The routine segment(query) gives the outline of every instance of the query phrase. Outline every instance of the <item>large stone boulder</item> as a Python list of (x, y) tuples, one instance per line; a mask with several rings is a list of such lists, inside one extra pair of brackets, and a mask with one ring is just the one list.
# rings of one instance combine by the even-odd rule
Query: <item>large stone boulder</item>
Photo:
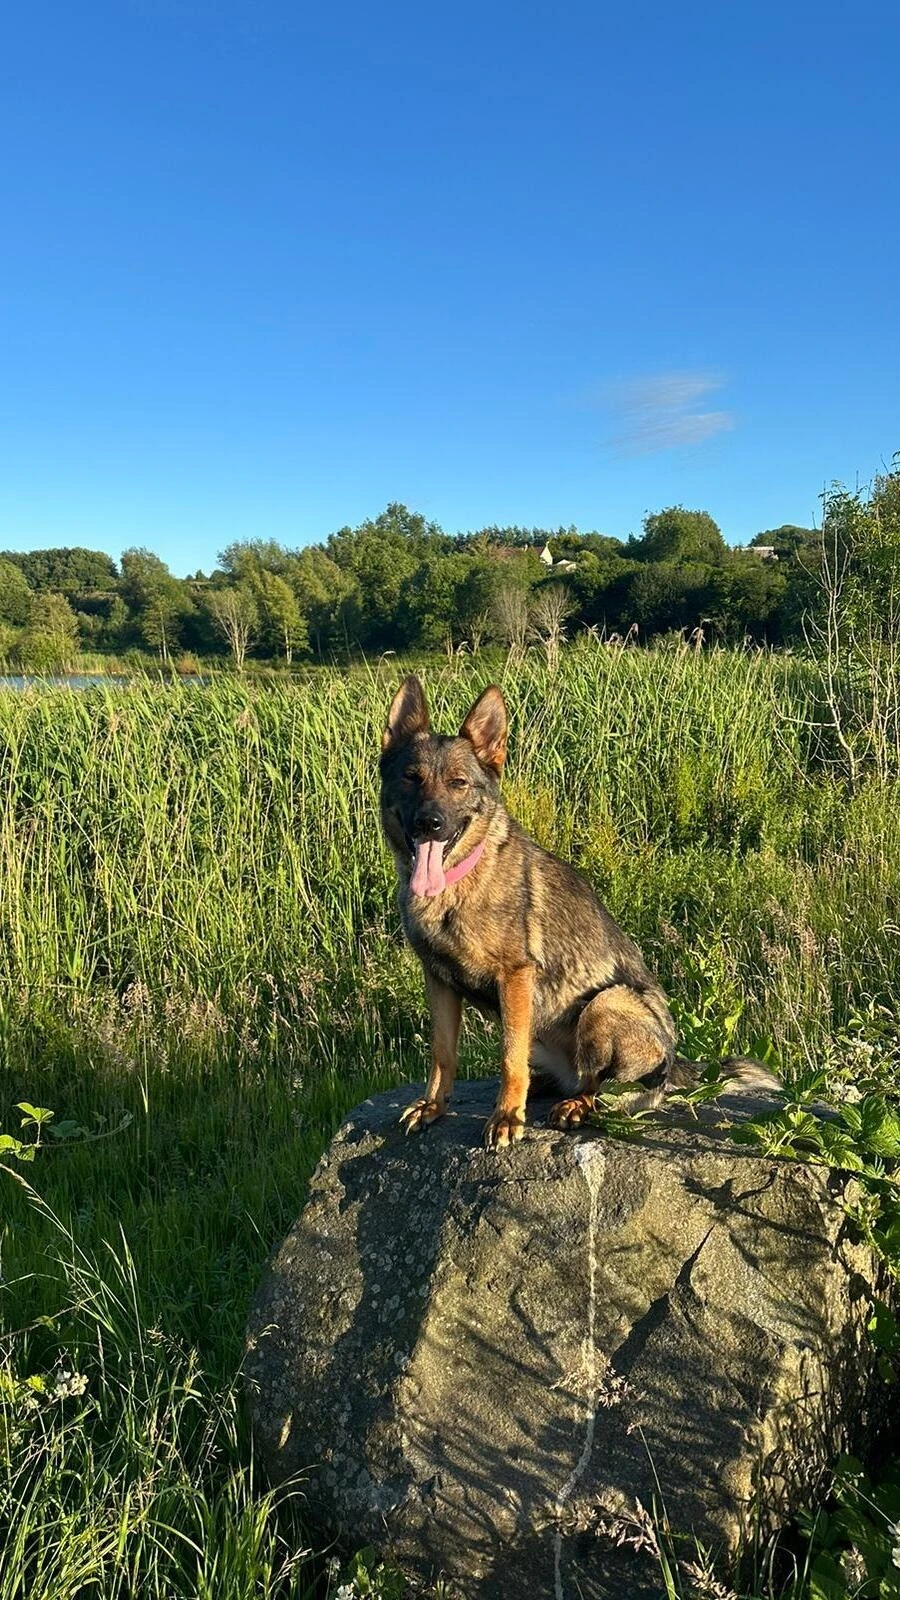
[(799, 1505), (838, 1450), (858, 1446), (867, 1427), (872, 1365), (863, 1325), (877, 1268), (846, 1220), (845, 1181), (824, 1169), (762, 1159), (721, 1131), (722, 1101), (693, 1129), (665, 1116), (643, 1125), (638, 1140), (616, 1140), (589, 1129), (564, 1134), (542, 1125), (539, 1107), (523, 1141), (507, 1150), (486, 1152), (481, 1137), (496, 1085), (459, 1084), (451, 1114), (422, 1133), (405, 1138), (397, 1118), (419, 1086), (382, 1094), (358, 1107), (338, 1131), (313, 1178), (308, 1204), (267, 1271), (251, 1315), (247, 1370), (255, 1435), (274, 1478), (300, 1473), (311, 1514), (355, 1545), (372, 1542), (420, 1584), (442, 1574), (465, 1600), (595, 1600), (662, 1593), (648, 1513), (721, 1553), (734, 1552), (755, 1517), (766, 1531)]

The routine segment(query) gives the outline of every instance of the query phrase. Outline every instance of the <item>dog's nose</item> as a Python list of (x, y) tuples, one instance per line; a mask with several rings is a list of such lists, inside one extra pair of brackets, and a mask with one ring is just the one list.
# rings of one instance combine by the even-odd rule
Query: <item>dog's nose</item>
[(435, 808), (425, 808), (418, 813), (416, 821), (417, 830), (424, 836), (437, 836), (445, 826), (445, 819), (439, 810)]

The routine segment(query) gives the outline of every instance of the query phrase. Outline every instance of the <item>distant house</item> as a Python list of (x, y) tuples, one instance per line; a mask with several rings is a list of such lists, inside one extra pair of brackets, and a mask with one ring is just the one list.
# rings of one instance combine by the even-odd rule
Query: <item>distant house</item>
[(779, 560), (775, 547), (767, 546), (752, 545), (750, 546), (735, 546), (735, 553), (746, 553), (757, 557), (762, 561), (770, 562)]
[(576, 569), (576, 564), (573, 560), (564, 559), (554, 560), (548, 544), (545, 543), (539, 554), (539, 559), (548, 569), (552, 568), (556, 572), (572, 571)]

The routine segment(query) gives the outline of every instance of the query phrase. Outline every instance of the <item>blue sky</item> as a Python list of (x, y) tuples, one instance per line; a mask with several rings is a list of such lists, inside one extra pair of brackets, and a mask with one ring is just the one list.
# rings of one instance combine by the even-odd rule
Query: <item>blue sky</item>
[(0, 39), (0, 548), (76, 543), (111, 551), (146, 543), (181, 573), (210, 565), (231, 539), (262, 536), (300, 545), (401, 500), (452, 530), (495, 522), (593, 527), (621, 536), (638, 529), (644, 512), (675, 502), (710, 510), (733, 541), (783, 521), (810, 522), (825, 481), (868, 479), (900, 446), (900, 8), (893, 4), (599, 3), (307, 4), (252, 0), (33, 0), (7, 9)]

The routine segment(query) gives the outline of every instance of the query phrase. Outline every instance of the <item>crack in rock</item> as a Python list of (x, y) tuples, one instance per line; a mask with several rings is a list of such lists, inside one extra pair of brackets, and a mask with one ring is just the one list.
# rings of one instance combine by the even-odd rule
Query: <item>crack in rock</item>
[(567, 1502), (585, 1473), (592, 1453), (596, 1422), (597, 1396), (595, 1330), (596, 1320), (596, 1283), (597, 1271), (596, 1248), (597, 1217), (601, 1182), (605, 1168), (603, 1148), (594, 1142), (577, 1144), (575, 1151), (575, 1161), (587, 1184), (590, 1198), (587, 1231), (587, 1261), (588, 1295), (587, 1322), (583, 1353), (586, 1394), (585, 1409), (585, 1436), (580, 1456), (556, 1499), (556, 1526), (554, 1538), (554, 1600), (566, 1600), (562, 1577), (562, 1520)]

